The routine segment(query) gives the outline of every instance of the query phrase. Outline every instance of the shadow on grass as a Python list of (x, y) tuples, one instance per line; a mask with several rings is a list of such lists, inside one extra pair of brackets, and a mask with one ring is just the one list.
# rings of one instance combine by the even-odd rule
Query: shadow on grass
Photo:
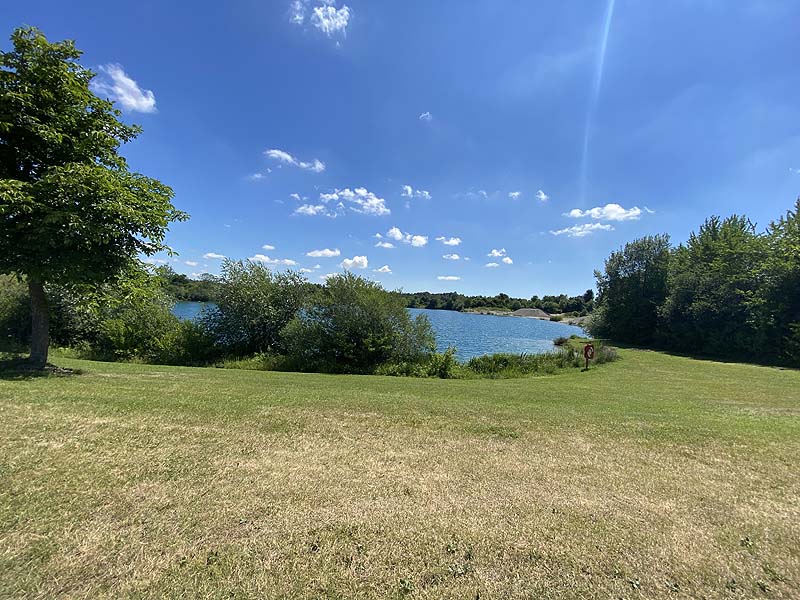
[(0, 380), (26, 380), (44, 377), (67, 377), (83, 374), (80, 369), (76, 370), (56, 366), (49, 363), (43, 368), (35, 367), (25, 358), (10, 358), (0, 360)]
[[(744, 364), (755, 366), (773, 368), (778, 370), (795, 371), (800, 370), (800, 367), (784, 362), (762, 359), (760, 360), (756, 357), (750, 356), (736, 357), (712, 355), (699, 353), (690, 353), (672, 349), (664, 348), (657, 346), (645, 346), (613, 341), (614, 346), (618, 348), (634, 350), (654, 352), (670, 356), (680, 357), (703, 362), (715, 362), (729, 364)], [(611, 340), (601, 340), (611, 343)]]

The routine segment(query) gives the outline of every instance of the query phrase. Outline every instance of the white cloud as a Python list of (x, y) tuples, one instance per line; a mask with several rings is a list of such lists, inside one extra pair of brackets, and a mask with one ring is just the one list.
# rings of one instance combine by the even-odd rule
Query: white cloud
[(791, 173), (796, 174), (800, 174), (800, 168), (791, 168), (790, 166), (789, 171)]
[(256, 254), (248, 259), (251, 261), (256, 262), (261, 262), (265, 264), (273, 265), (290, 266), (294, 266), (298, 263), (290, 259), (274, 259), (262, 254)]
[(346, 258), (338, 265), (344, 269), (351, 269), (355, 268), (360, 269), (366, 269), (368, 266), (368, 260), (366, 256), (355, 256), (351, 259)]
[[(341, 8), (336, 7), (336, 0), (293, 0), (289, 6), (289, 19), (293, 24), (301, 26), (308, 20), (309, 23), (330, 37), (334, 34), (340, 33), (345, 34), (352, 12), (348, 6), (343, 4)], [(309, 17), (309, 8), (311, 13)]]
[(315, 270), (308, 268), (307, 268), (303, 267), (305, 268), (301, 268), (298, 270), (302, 273), (311, 273)]
[(518, 199), (522, 194), (522, 192), (518, 191), (513, 191), (508, 193), (508, 197), (511, 199)]
[(538, 200), (542, 202), (546, 202), (549, 198), (549, 196), (541, 189), (537, 191), (536, 195), (535, 195)]
[(492, 249), (490, 253), (486, 256), (493, 257), (501, 257), (506, 256), (507, 253), (505, 248), (500, 248), (502, 249)]
[(293, 214), (310, 216), (314, 216), (322, 214), (327, 215), (326, 207), (322, 205), (315, 205), (305, 204), (295, 209)]
[(457, 237), (453, 237), (447, 238), (443, 236), (440, 236), (435, 239), (445, 245), (450, 246), (459, 246), (462, 242), (461, 238)]
[(276, 249), (275, 246), (268, 244), (266, 244), (262, 246), (262, 249), (268, 251), (274, 250)]
[(448, 275), (449, 276), (441, 276), (441, 275), (437, 277), (438, 280), (443, 281), (457, 281), (461, 279), (461, 277)]
[(454, 260), (456, 261), (461, 259), (460, 255), (453, 253), (455, 254), (446, 254), (442, 256), (444, 259), (449, 260)]
[(485, 264), (485, 267), (490, 268), (495, 268), (499, 267), (499, 263), (495, 262), (490, 262)]
[(584, 237), (590, 235), (595, 231), (610, 231), (615, 229), (610, 224), (592, 223), (587, 223), (585, 224), (577, 225), (559, 230), (551, 230), (550, 233), (557, 236), (562, 235), (566, 235), (569, 237)]
[(188, 261), (188, 260), (184, 262), (187, 266), (196, 267), (200, 264), (199, 263), (195, 261)]
[(293, 193), (289, 195), (289, 197), (299, 202), (300, 200), (301, 202), (301, 196), (297, 193)]
[(152, 265), (164, 265), (168, 264), (169, 261), (162, 259), (160, 259), (149, 257), (145, 259), (144, 258), (144, 262)]
[(380, 241), (375, 244), (375, 247), (379, 248), (390, 249), (395, 248), (394, 244), (390, 242), (382, 242)]
[(205, 259), (213, 259), (217, 260), (226, 258), (225, 255), (220, 254), (212, 252), (210, 252), (203, 255), (204, 260)]
[(310, 162), (301, 161), (289, 153), (279, 149), (269, 149), (264, 152), (265, 156), (271, 159), (276, 160), (284, 164), (287, 164), (318, 173), (322, 172), (326, 169), (326, 165), (318, 159), (314, 159)]
[(619, 221), (632, 220), (636, 220), (640, 218), (642, 211), (637, 207), (626, 209), (615, 203), (611, 203), (601, 207), (596, 207), (583, 211), (579, 209), (573, 209), (564, 215), (573, 218), (590, 218), (598, 220)]
[(328, 5), (314, 7), (312, 16), (310, 20), (313, 25), (330, 37), (334, 34), (340, 33), (345, 34), (351, 14), (350, 8), (345, 5), (338, 9), (334, 6)]
[(509, 257), (507, 256), (503, 258), (502, 257), (502, 262), (509, 265), (513, 264), (513, 260)]
[(374, 270), (374, 272), (379, 273), (388, 274), (392, 274), (392, 272), (389, 266), (388, 265), (384, 265), (384, 266)]
[(385, 200), (377, 196), (363, 187), (359, 187), (352, 190), (348, 188), (342, 189), (337, 189), (331, 193), (320, 193), (320, 200), (325, 203), (337, 202), (334, 213), (344, 211), (346, 202), (350, 209), (355, 212), (375, 216), (383, 216), (391, 214), (391, 210), (386, 207)]
[(109, 64), (98, 67), (102, 74), (91, 82), (92, 91), (99, 95), (104, 95), (110, 99), (119, 102), (125, 111), (134, 112), (153, 113), (157, 111), (155, 98), (152, 91), (141, 89), (135, 80), (129, 77), (120, 64)]
[(419, 115), (419, 120), (427, 122), (431, 122), (433, 119), (432, 113), (428, 112), (423, 112), (423, 113)]
[(336, 257), (340, 256), (341, 253), (339, 249), (327, 249), (315, 250), (309, 251), (305, 256), (318, 258), (322, 257), (327, 258)]
[(264, 174), (260, 173), (256, 173), (249, 175), (247, 178), (252, 181), (256, 181), (260, 180), (264, 178)]
[(402, 188), (401, 196), (409, 198), (422, 198), (428, 200), (430, 200), (432, 196), (427, 190), (415, 190), (412, 186), (408, 185), (403, 185)]
[(428, 241), (428, 236), (416, 235), (402, 232), (399, 228), (393, 227), (385, 234), (388, 238), (408, 244), (414, 247), (423, 247), (427, 245)]
[(319, 276), (320, 279), (322, 280), (326, 280), (339, 274), (335, 273), (327, 273), (329, 274), (324, 274)]

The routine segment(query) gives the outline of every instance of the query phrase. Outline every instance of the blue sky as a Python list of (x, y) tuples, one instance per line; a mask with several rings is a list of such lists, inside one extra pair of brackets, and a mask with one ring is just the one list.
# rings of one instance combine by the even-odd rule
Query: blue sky
[(349, 268), (393, 288), (523, 296), (580, 292), (594, 285), (593, 272), (611, 251), (637, 236), (664, 232), (679, 243), (710, 214), (745, 213), (762, 227), (788, 209), (800, 193), (800, 3), (792, 0), (728, 0), (512, 2), (502, 1), (232, 0), (228, 2), (41, 2), (33, 0), (5, 5), (0, 18), (5, 38), (22, 23), (39, 27), (52, 39), (73, 38), (85, 52), (83, 63), (99, 71), (98, 92), (116, 99), (127, 120), (143, 125), (144, 134), (123, 149), (134, 169), (173, 186), (176, 206), (192, 214), (191, 221), (173, 226), (168, 241), (179, 254), (172, 267), (187, 274), (218, 271), (221, 256), (262, 260), (281, 268), (307, 269), (311, 280)]

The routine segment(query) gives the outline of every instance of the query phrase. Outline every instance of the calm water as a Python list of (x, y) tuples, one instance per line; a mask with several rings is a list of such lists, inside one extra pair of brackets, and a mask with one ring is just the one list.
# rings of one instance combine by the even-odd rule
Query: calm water
[[(408, 309), (412, 315), (423, 314), (428, 317), (436, 334), (438, 350), (443, 351), (449, 346), (456, 346), (458, 359), (465, 360), (479, 355), (503, 352), (514, 353), (539, 353), (553, 350), (553, 339), (560, 336), (580, 335), (584, 332), (578, 327), (537, 319), (483, 315), (440, 310)], [(205, 304), (197, 302), (178, 302), (173, 309), (174, 314), (183, 319), (193, 319), (199, 315)]]

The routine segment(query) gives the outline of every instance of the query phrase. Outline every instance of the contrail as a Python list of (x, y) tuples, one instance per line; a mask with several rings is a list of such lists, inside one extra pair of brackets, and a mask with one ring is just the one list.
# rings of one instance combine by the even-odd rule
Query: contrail
[(609, 36), (616, 0), (608, 0), (604, 21), (603, 32), (596, 65), (592, 92), (586, 118), (580, 177), (580, 196), (581, 202), (585, 202), (588, 174), (588, 157), (591, 133), (591, 127), (595, 117), (602, 82), (605, 59)]

